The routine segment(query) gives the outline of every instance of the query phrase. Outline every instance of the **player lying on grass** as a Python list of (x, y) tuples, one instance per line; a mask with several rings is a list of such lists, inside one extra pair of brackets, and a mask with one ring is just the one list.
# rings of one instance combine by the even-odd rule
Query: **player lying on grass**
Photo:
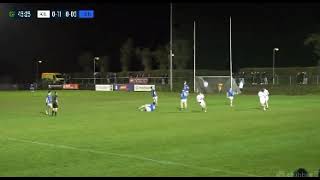
[(180, 105), (180, 112), (182, 110), (186, 110), (187, 108), (187, 99), (188, 95), (186, 91), (183, 89), (180, 95), (180, 100), (181, 98)]
[(261, 90), (260, 90), (258, 94), (260, 102), (260, 104), (263, 108), (264, 112), (266, 109), (266, 99), (265, 94), (263, 89)]
[(46, 110), (45, 110), (47, 115), (50, 115), (52, 112), (53, 105), (52, 102), (52, 98), (51, 91), (48, 91), (48, 94), (46, 98)]
[(230, 106), (233, 107), (233, 103), (234, 95), (235, 94), (233, 90), (232, 89), (231, 87), (227, 92), (227, 98), (230, 99)]
[(197, 101), (200, 105), (202, 109), (202, 111), (207, 112), (207, 109), (206, 104), (204, 100), (204, 94), (203, 94), (200, 92), (197, 96)]
[(143, 105), (138, 108), (140, 111), (151, 112), (155, 110), (156, 109), (156, 105), (154, 101), (152, 104), (147, 104)]
[(155, 89), (153, 89), (152, 85), (151, 88), (151, 95), (153, 99), (153, 103), (154, 101), (157, 106), (158, 104), (158, 100), (157, 91), (156, 93)]

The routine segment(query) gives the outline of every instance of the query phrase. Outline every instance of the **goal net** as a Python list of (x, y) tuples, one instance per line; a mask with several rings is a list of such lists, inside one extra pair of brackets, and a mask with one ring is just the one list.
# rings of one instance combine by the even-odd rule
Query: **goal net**
[[(230, 79), (231, 79), (230, 76), (196, 76), (195, 79), (195, 88), (196, 92), (209, 93), (221, 93), (225, 94), (227, 91), (231, 86)], [(232, 87), (233, 91), (237, 94), (241, 93), (240, 89), (237, 84), (234, 78), (232, 78)]]

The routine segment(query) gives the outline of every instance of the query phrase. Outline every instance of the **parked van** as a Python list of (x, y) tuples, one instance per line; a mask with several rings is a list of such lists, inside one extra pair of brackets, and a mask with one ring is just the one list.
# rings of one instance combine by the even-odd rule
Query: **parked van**
[(55, 84), (62, 84), (66, 81), (65, 80), (61, 73), (42, 73), (41, 78), (43, 80), (54, 83)]

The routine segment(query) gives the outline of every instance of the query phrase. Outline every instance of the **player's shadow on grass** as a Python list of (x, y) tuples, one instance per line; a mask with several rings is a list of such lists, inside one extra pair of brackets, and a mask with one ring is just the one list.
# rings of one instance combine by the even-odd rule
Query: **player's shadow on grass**
[(180, 113), (187, 112), (196, 113), (200, 113), (203, 111), (199, 110), (189, 110), (191, 109), (184, 110), (180, 110), (179, 106), (178, 108), (177, 106), (176, 111), (172, 112), (173, 111), (167, 113)]
[(40, 114), (44, 115), (48, 115), (44, 112), (40, 112)]
[(190, 112), (195, 113), (201, 113), (203, 111), (199, 110), (193, 110)]
[(249, 108), (239, 108), (241, 109), (237, 108), (239, 109), (235, 109), (235, 111), (248, 111), (257, 110), (261, 110), (261, 108), (257, 107), (253, 107)]
[(194, 112), (189, 110), (190, 109), (184, 110), (180, 110), (180, 107), (178, 107), (177, 106), (176, 111), (167, 112), (170, 113), (177, 113), (190, 112)]

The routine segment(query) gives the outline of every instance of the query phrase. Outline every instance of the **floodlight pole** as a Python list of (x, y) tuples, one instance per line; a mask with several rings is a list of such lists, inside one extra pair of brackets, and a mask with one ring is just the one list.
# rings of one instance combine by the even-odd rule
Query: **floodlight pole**
[(38, 76), (39, 72), (39, 64), (37, 60), (36, 63), (36, 82), (38, 85), (38, 78), (39, 74)]
[(231, 23), (231, 15), (230, 17), (230, 31), (229, 29), (230, 33), (230, 44), (229, 42), (230, 46), (230, 79), (231, 83), (230, 81), (231, 85), (231, 90), (232, 88), (232, 50), (231, 37), (232, 37), (231, 34), (232, 31), (231, 26), (232, 28)]
[(93, 74), (94, 78), (94, 86), (96, 83), (95, 70), (95, 57), (94, 59), (94, 70)]
[(36, 82), (38, 85), (39, 77), (39, 64), (40, 64), (43, 62), (39, 60), (37, 61), (36, 62)]
[(196, 21), (194, 21), (194, 34), (193, 38), (194, 44), (193, 43), (194, 55), (194, 84), (193, 82), (194, 88), (194, 92), (196, 92), (196, 88), (195, 86), (196, 78), (195, 80), (196, 76)]
[(275, 76), (274, 70), (275, 60), (275, 51), (273, 48), (273, 66), (272, 71), (273, 69), (273, 76), (272, 74), (273, 80), (273, 86), (275, 84), (275, 80), (274, 76)]
[(272, 67), (273, 71), (273, 85), (275, 85), (275, 52), (280, 50), (278, 49), (280, 48), (274, 48), (273, 51), (273, 69)]
[(172, 85), (172, 67), (173, 69), (172, 65), (173, 67), (172, 63), (172, 59), (173, 55), (172, 50), (172, 3), (170, 3), (170, 88), (171, 92), (173, 88)]
[(96, 81), (95, 70), (95, 64), (96, 60), (99, 60), (99, 57), (94, 57), (94, 85), (96, 85)]

